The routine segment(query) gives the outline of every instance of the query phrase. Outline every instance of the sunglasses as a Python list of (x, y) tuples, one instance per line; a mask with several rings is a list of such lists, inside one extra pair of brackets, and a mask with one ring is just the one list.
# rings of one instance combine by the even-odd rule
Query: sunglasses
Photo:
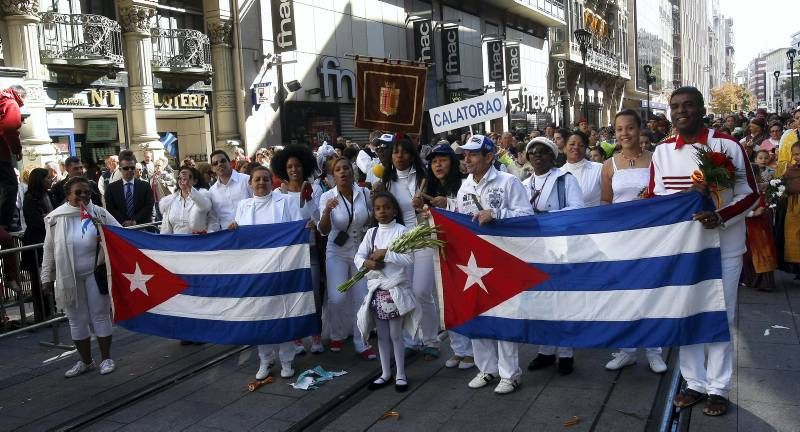
[(230, 162), (227, 160), (218, 160), (216, 161), (212, 161), (211, 164), (213, 166), (217, 166), (221, 164), (225, 164)]
[(124, 167), (120, 167), (119, 169), (125, 171), (135, 170), (134, 169), (136, 168), (133, 166), (128, 166)]

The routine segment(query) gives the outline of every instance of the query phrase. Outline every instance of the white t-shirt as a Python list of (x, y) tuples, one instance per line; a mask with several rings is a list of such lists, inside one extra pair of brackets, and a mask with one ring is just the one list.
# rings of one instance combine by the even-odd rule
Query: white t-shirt
[(234, 214), (238, 204), (241, 200), (252, 197), (252, 192), (249, 186), (249, 176), (233, 170), (231, 176), (227, 184), (224, 184), (219, 180), (212, 185), (209, 191), (211, 197), (213, 214), (214, 214), (216, 221), (208, 230), (214, 230), (226, 229), (234, 219)]

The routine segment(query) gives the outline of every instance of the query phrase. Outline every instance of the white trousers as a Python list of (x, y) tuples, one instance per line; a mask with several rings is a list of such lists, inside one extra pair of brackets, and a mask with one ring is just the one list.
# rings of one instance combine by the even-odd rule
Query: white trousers
[[(680, 366), (681, 372), (690, 389), (703, 393), (713, 394), (726, 397), (730, 389), (730, 383), (733, 371), (733, 347), (732, 342), (718, 342), (707, 344), (697, 344), (680, 347)], [(722, 279), (729, 330), (732, 338), (734, 333), (734, 325), (739, 279), (742, 267), (742, 256), (722, 258)], [(706, 347), (708, 351), (707, 363), (705, 352)]]
[(454, 354), (454, 355), (462, 357), (473, 357), (473, 352), (472, 341), (467, 337), (456, 332), (452, 331), (448, 331), (448, 337), (450, 341), (450, 346)]
[(110, 296), (100, 294), (93, 274), (81, 276), (76, 276), (77, 288), (76, 301), (74, 305), (63, 307), (69, 322), (72, 340), (83, 340), (89, 338), (91, 334), (90, 327), (94, 329), (94, 334), (98, 337), (106, 337), (112, 335), (112, 328)]
[(406, 347), (413, 347), (421, 345), (435, 347), (439, 346), (438, 334), (439, 326), (439, 316), (434, 293), (434, 257), (432, 249), (425, 249), (414, 252), (413, 256), (414, 260), (413, 265), (409, 267), (409, 278), (412, 282), (412, 288), (417, 304), (421, 312), (421, 320), (420, 327), (421, 339), (414, 339), (408, 334), (404, 334), (404, 342)]
[[(326, 315), (330, 332), (330, 339), (340, 341), (345, 339), (350, 335), (360, 335), (355, 318), (361, 303), (367, 294), (366, 279), (362, 280), (345, 293), (340, 293), (336, 288), (357, 272), (353, 259), (355, 257), (344, 257), (328, 254), (326, 258), (326, 307), (327, 311)], [(352, 338), (357, 352), (363, 352), (367, 347), (360, 336)]]
[(574, 356), (574, 349), (571, 347), (563, 347), (551, 346), (541, 345), (539, 349), (538, 353), (544, 355), (553, 355), (557, 353), (559, 358), (570, 358)]
[(515, 379), (521, 376), (521, 370), (519, 366), (519, 343), (513, 342), (490, 339), (473, 339), (471, 340), (474, 351), (475, 364), (481, 372), (491, 374), (499, 374), (500, 378)]
[(258, 352), (260, 360), (264, 362), (274, 363), (275, 357), (275, 352), (278, 351), (278, 357), (281, 363), (290, 363), (294, 360), (295, 352), (294, 343), (291, 341), (278, 344), (268, 344), (258, 345)]

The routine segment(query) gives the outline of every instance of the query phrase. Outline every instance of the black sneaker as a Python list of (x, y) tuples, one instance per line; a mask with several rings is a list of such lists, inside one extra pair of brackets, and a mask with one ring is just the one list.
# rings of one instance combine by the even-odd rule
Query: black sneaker
[(570, 357), (562, 357), (558, 359), (558, 374), (564, 376), (562, 375), (567, 375), (573, 372), (574, 366), (574, 358)]
[(550, 355), (538, 354), (528, 365), (527, 369), (532, 371), (541, 369), (555, 364), (556, 360), (556, 355)]

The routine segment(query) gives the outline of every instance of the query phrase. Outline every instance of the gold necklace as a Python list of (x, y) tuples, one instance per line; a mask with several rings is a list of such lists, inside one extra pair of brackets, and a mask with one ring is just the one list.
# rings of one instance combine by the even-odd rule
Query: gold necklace
[(630, 167), (635, 167), (636, 163), (637, 160), (642, 156), (643, 152), (639, 152), (639, 154), (632, 158), (625, 155), (623, 151), (620, 151), (620, 156), (624, 159), (628, 161), (629, 168)]

